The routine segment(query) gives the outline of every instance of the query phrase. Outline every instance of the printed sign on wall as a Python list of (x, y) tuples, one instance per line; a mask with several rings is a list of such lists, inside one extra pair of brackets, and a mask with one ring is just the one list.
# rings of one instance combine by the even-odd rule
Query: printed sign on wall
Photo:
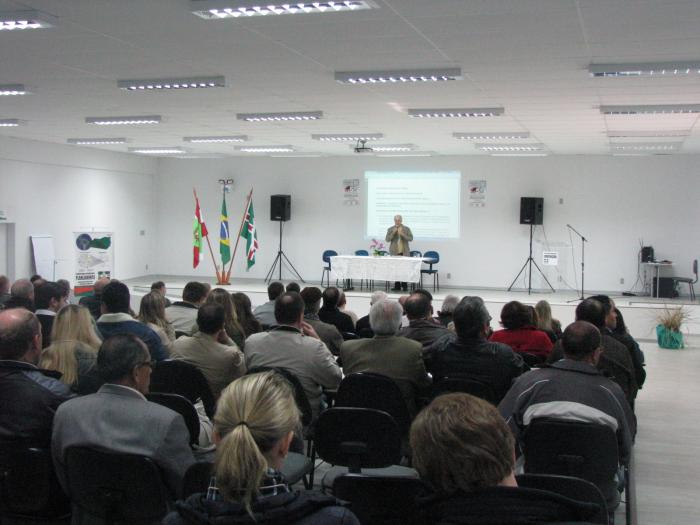
[(76, 254), (74, 287), (76, 296), (88, 295), (92, 292), (94, 283), (98, 279), (104, 277), (111, 278), (114, 268), (113, 232), (74, 232)]

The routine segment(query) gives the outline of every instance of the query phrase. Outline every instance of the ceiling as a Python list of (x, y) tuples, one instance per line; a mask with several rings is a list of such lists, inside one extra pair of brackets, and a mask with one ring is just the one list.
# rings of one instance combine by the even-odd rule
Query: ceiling
[[(471, 142), (452, 138), (453, 132), (530, 132), (527, 142), (542, 143), (547, 154), (612, 154), (610, 142), (608, 131), (690, 130), (689, 137), (631, 140), (684, 142), (676, 154), (700, 154), (699, 114), (602, 116), (600, 105), (700, 103), (700, 74), (665, 77), (592, 78), (587, 69), (590, 63), (700, 61), (700, 2), (693, 0), (377, 0), (378, 9), (353, 12), (256, 17), (207, 21), (192, 14), (187, 0), (0, 0), (0, 11), (35, 9), (57, 17), (54, 28), (0, 32), (0, 84), (24, 84), (33, 94), (0, 98), (0, 118), (19, 118), (24, 124), (17, 128), (0, 128), (0, 135), (60, 143), (76, 137), (128, 137), (129, 144), (94, 147), (125, 152), (130, 147), (181, 146), (190, 156), (245, 155), (230, 144), (205, 145), (182, 142), (184, 136), (248, 134), (250, 145), (293, 145), (299, 154), (354, 155), (350, 144), (313, 141), (311, 134), (340, 133), (384, 133), (383, 144), (412, 144), (433, 155), (487, 155)], [(463, 80), (412, 84), (344, 85), (334, 81), (334, 71), (458, 67), (463, 71)], [(117, 88), (118, 79), (210, 76), (225, 75), (226, 88), (130, 93)], [(420, 119), (407, 117), (407, 108), (500, 107), (506, 108), (503, 117)], [(323, 110), (324, 117), (318, 121), (279, 123), (237, 121), (236, 113)], [(145, 126), (97, 126), (84, 123), (87, 116), (155, 115), (163, 115), (162, 124)]]

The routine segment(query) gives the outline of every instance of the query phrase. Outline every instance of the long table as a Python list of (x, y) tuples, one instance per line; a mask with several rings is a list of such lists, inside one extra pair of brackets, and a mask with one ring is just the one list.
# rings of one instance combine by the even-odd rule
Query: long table
[(339, 255), (330, 257), (331, 265), (331, 272), (336, 279), (358, 279), (400, 282), (420, 282), (420, 272), (424, 259), (420, 257), (386, 256), (359, 256)]

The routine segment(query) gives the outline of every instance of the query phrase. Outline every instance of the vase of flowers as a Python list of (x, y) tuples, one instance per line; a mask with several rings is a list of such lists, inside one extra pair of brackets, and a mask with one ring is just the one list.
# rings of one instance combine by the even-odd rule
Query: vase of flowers
[(382, 242), (378, 240), (373, 238), (369, 248), (373, 256), (378, 256), (382, 255), (382, 252), (385, 251), (386, 247), (385, 246)]
[(657, 316), (657, 320), (658, 324), (656, 328), (657, 338), (657, 342), (661, 348), (672, 349), (679, 349), (684, 348), (683, 334), (681, 330), (682, 323), (690, 318), (690, 315), (686, 308), (682, 307), (672, 309), (664, 308), (664, 311)]

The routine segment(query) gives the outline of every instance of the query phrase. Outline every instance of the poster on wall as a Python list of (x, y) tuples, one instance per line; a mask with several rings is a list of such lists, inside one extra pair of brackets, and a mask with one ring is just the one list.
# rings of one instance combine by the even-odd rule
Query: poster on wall
[(359, 205), (359, 201), (360, 179), (343, 179), (343, 204), (346, 206), (355, 206)]
[(76, 297), (92, 294), (94, 282), (103, 277), (112, 277), (114, 266), (113, 232), (92, 232), (74, 232), (75, 259), (75, 270), (74, 291)]
[(470, 180), (468, 184), (469, 204), (470, 207), (485, 207), (486, 202), (486, 198), (487, 180)]

